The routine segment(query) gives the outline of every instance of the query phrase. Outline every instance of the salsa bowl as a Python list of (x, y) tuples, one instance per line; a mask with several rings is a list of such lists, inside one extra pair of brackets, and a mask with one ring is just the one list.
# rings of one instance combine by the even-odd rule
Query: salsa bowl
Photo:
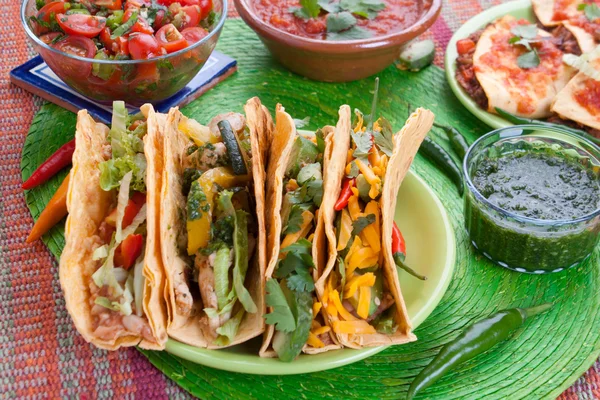
[(213, 0), (213, 9), (215, 16), (207, 36), (185, 48), (162, 56), (141, 60), (106, 60), (83, 57), (75, 54), (78, 50), (75, 43), (71, 52), (63, 51), (43, 41), (35, 34), (30, 18), (36, 15), (36, 0), (24, 0), (21, 7), (21, 21), (24, 29), (36, 50), (55, 74), (68, 85), (82, 95), (102, 103), (111, 104), (113, 100), (123, 100), (130, 105), (139, 105), (149, 102), (153, 103), (170, 97), (187, 85), (197, 74), (210, 56), (216, 45), (227, 15), (227, 2), (222, 0)]
[(381, 71), (393, 63), (399, 56), (402, 46), (424, 32), (435, 22), (441, 10), (442, 0), (432, 0), (429, 8), (424, 11), (416, 22), (407, 28), (382, 35), (365, 39), (338, 41), (329, 41), (304, 37), (292, 34), (276, 28), (262, 20), (258, 14), (255, 7), (260, 2), (253, 0), (233, 0), (239, 14), (248, 26), (254, 30), (273, 56), (285, 67), (298, 74), (317, 81), (334, 82), (344, 82), (356, 80), (368, 77)]
[[(561, 271), (577, 265), (593, 252), (600, 237), (600, 148), (589, 141), (564, 130), (531, 125), (524, 125), (498, 129), (479, 138), (471, 147), (465, 157), (463, 166), (467, 189), (465, 200), (465, 222), (472, 244), (485, 256), (500, 266), (520, 272), (539, 274)], [(571, 185), (572, 190), (564, 190), (560, 183)], [(529, 160), (528, 166), (518, 161)], [(486, 184), (474, 184), (478, 180)], [(560, 217), (547, 217), (553, 214)], [(576, 187), (576, 182), (583, 184)]]

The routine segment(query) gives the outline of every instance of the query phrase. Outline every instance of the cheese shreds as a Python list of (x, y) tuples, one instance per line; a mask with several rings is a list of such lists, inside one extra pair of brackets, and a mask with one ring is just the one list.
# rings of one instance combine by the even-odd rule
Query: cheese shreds
[(373, 223), (364, 228), (360, 235), (363, 242), (367, 242), (372, 249), (374, 253), (378, 253), (381, 249), (381, 238), (379, 232), (379, 209), (377, 201), (371, 201), (366, 205), (364, 214), (367, 215), (371, 214), (375, 215), (376, 219)]
[(356, 236), (344, 260), (346, 268), (346, 277), (349, 278), (349, 277), (353, 272), (355, 268), (350, 268), (349, 263), (350, 258), (355, 251), (362, 247), (362, 242), (359, 236)]
[(322, 334), (327, 333), (332, 329), (328, 326), (323, 326), (314, 330), (313, 333), (317, 336), (321, 335)]
[(349, 298), (354, 296), (359, 287), (372, 287), (375, 283), (376, 277), (371, 271), (362, 275), (356, 276), (349, 280), (345, 287), (344, 294), (343, 298)]
[(370, 301), (371, 293), (371, 289), (365, 286), (361, 286), (359, 290), (359, 301), (357, 309), (357, 313), (360, 317), (364, 319), (368, 318), (369, 314)]
[(310, 332), (307, 340), (307, 344), (315, 348), (321, 348), (325, 347), (325, 344), (312, 332)]
[(319, 313), (322, 307), (322, 303), (320, 302), (314, 302), (313, 305), (313, 319)]
[(333, 321), (333, 329), (335, 333), (342, 334), (375, 334), (376, 332), (375, 328), (363, 320), (357, 320), (355, 321)]
[(381, 182), (380, 178), (375, 175), (370, 167), (364, 163), (360, 159), (356, 159), (355, 162), (361, 172), (369, 184), (373, 185)]
[(354, 222), (358, 217), (360, 217), (362, 210), (361, 212), (360, 206), (358, 202), (358, 195), (354, 194), (356, 195), (351, 196), (348, 202), (348, 206), (347, 207), (351, 217)]
[(329, 295), (329, 300), (334, 306), (341, 318), (347, 321), (354, 321), (358, 319), (352, 315), (343, 305), (341, 302), (339, 292), (336, 290), (332, 290)]
[(341, 212), (341, 221), (340, 228), (338, 245), (336, 250), (340, 251), (345, 249), (351, 237), (352, 229), (352, 219), (347, 209), (343, 209)]
[(284, 249), (292, 244), (296, 243), (297, 241), (305, 236), (311, 228), (311, 222), (313, 221), (314, 215), (309, 211), (304, 211), (302, 214), (303, 220), (302, 224), (300, 228), (297, 232), (291, 233), (285, 236), (285, 237), (281, 244), (281, 249)]
[(362, 247), (354, 252), (351, 256), (348, 263), (348, 269), (354, 270), (357, 268), (367, 268), (375, 264), (371, 262), (374, 258), (376, 263), (378, 259), (378, 254), (373, 251), (370, 247)]

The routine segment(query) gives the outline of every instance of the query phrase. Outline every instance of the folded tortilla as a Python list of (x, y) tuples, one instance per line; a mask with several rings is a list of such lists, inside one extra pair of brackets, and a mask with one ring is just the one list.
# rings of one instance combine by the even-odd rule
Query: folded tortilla
[[(283, 230), (282, 211), (285, 171), (289, 164), (297, 161), (292, 158), (292, 151), (295, 141), (299, 136), (292, 118), (279, 103), (276, 109), (276, 129), (271, 147), (267, 175), (269, 179), (267, 183), (267, 206), (266, 210), (268, 231), (267, 245), (268, 263), (265, 280), (274, 279), (274, 274), (279, 263)], [(340, 118), (338, 124), (335, 128), (327, 126), (322, 129), (324, 135), (325, 147), (323, 154), (322, 168), (323, 180), (323, 195), (317, 218), (311, 249), (311, 254), (314, 265), (312, 269), (312, 278), (315, 283), (325, 264), (327, 239), (324, 232), (325, 223), (323, 218), (324, 210), (332, 207), (335, 200), (326, 188), (338, 186), (341, 180), (339, 172), (343, 170), (348, 145), (349, 137), (340, 127), (340, 123), (346, 120), (343, 116), (350, 111), (347, 106), (340, 110)], [(340, 348), (339, 344), (329, 328), (329, 332), (322, 333), (320, 338), (327, 338), (322, 341), (323, 345), (313, 346), (306, 342), (302, 348), (302, 352), (306, 354), (316, 354)], [(261, 357), (277, 357), (277, 353), (273, 347), (274, 341), (277, 333), (274, 325), (268, 324), (263, 339), (263, 343), (259, 353)], [(327, 322), (322, 309), (316, 315), (312, 314), (312, 321), (321, 320), (320, 325), (327, 327)], [(313, 303), (321, 303), (316, 290), (313, 294)], [(269, 308), (269, 312), (274, 311)]]
[[(520, 22), (514, 17), (507, 15), (487, 26), (478, 41), (474, 55), (474, 68), (476, 76), (488, 98), (488, 111), (494, 113), (496, 107), (520, 116), (532, 118), (545, 118), (551, 115), (550, 106), (553, 99), (574, 74), (573, 69), (562, 63), (562, 53), (555, 45), (548, 41), (542, 44), (547, 47), (545, 51), (539, 53), (540, 63), (538, 67), (527, 69), (520, 68), (517, 63), (517, 58), (525, 53), (524, 47), (510, 44), (509, 40), (514, 36), (510, 29)], [(539, 37), (550, 37), (546, 31), (538, 30)]]
[[(558, 114), (561, 118), (571, 120), (588, 127), (596, 129), (600, 129), (600, 82), (590, 77), (584, 72), (579, 72), (557, 95), (552, 105), (552, 111)], [(590, 54), (592, 56), (586, 65), (600, 72), (600, 50)]]
[(98, 329), (98, 315), (94, 315), (91, 289), (92, 275), (102, 265), (102, 261), (92, 259), (94, 251), (99, 247), (106, 244), (100, 237), (100, 227), (111, 208), (116, 202), (116, 190), (105, 191), (100, 188), (100, 163), (111, 158), (107, 126), (95, 122), (84, 109), (78, 113), (76, 132), (76, 143), (67, 200), (68, 215), (65, 228), (65, 246), (60, 259), (59, 276), (66, 303), (66, 307), (77, 329), (86, 341), (106, 350), (115, 350), (121, 347), (137, 345), (146, 349), (163, 349), (167, 339), (166, 328), (166, 312), (162, 295), (164, 282), (158, 237), (157, 214), (161, 184), (162, 164), (155, 161), (162, 151), (162, 140), (158, 128), (159, 118), (150, 105), (143, 105), (142, 110), (147, 119), (147, 133), (144, 138), (144, 151), (147, 162), (146, 178), (147, 186), (147, 225), (143, 270), (145, 281), (143, 297), (143, 317), (150, 327), (152, 339), (127, 330), (121, 321), (128, 317), (128, 327), (137, 322), (135, 314), (123, 318), (111, 328), (117, 332), (111, 339), (102, 338)]
[[(391, 237), (398, 190), (422, 141), (432, 127), (434, 116), (431, 111), (419, 108), (410, 116), (405, 125), (393, 138), (393, 152), (388, 162), (379, 199), (379, 207), (382, 219), (376, 218), (374, 224), (380, 223), (380, 227), (375, 227), (381, 234), (381, 251), (383, 255), (383, 266), (378, 267), (383, 269), (383, 285), (392, 296), (395, 307), (393, 318), (396, 328), (393, 333), (344, 333), (336, 332), (337, 339), (342, 346), (359, 349), (364, 347), (407, 343), (417, 339), (411, 331), (411, 325), (400, 287), (396, 265), (393, 259)], [(337, 125), (348, 139), (335, 148), (333, 158), (343, 159), (343, 166), (330, 172), (336, 175), (337, 185), (334, 180), (325, 189), (332, 201), (324, 210), (325, 231), (328, 239), (329, 253), (325, 269), (320, 276), (316, 286), (319, 297), (323, 299), (323, 306), (330, 324), (335, 330), (338, 323), (342, 321), (338, 313), (329, 312), (330, 308), (336, 311), (339, 294), (333, 294), (332, 281), (338, 282), (342, 275), (339, 269), (345, 265), (338, 263), (337, 238), (334, 222), (337, 215), (333, 205), (341, 193), (341, 180), (347, 160), (346, 156), (350, 147), (349, 135), (351, 130), (351, 119), (348, 106), (344, 106), (343, 120)], [(357, 329), (364, 329), (369, 323), (353, 315), (351, 320), (345, 319), (351, 326), (355, 320)]]
[(162, 255), (166, 274), (165, 297), (168, 307), (168, 325), (167, 330), (170, 337), (196, 347), (212, 349), (233, 346), (260, 335), (264, 330), (264, 280), (266, 261), (266, 236), (264, 215), (265, 199), (265, 163), (273, 126), (272, 121), (267, 109), (261, 103), (257, 97), (248, 100), (245, 106), (246, 124), (249, 129), (252, 156), (251, 181), (252, 193), (255, 199), (258, 236), (254, 253), (249, 263), (245, 284), (257, 308), (257, 313), (245, 313), (234, 339), (225, 344), (217, 344), (209, 329), (208, 320), (201, 297), (193, 292), (197, 284), (191, 281), (189, 272), (193, 267), (194, 260), (187, 256), (185, 249), (188, 237), (186, 229), (186, 197), (183, 193), (184, 160), (191, 139), (178, 129), (179, 123), (186, 118), (175, 108), (170, 110), (164, 128), (165, 136), (164, 169), (161, 199), (161, 241)]

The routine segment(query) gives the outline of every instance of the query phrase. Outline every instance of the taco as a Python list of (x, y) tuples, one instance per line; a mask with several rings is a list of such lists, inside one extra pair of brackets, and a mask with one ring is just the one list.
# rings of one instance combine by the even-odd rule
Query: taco
[(334, 149), (333, 159), (341, 158), (345, 165), (334, 173), (340, 178), (327, 183), (324, 191), (333, 197), (335, 203), (323, 208), (323, 218), (329, 246), (329, 254), (325, 269), (319, 277), (316, 286), (327, 319), (340, 344), (352, 348), (406, 343), (415, 340), (399, 285), (397, 269), (392, 251), (392, 229), (398, 189), (420, 145), (433, 123), (434, 115), (428, 110), (419, 108), (409, 118), (400, 132), (394, 135), (390, 123), (383, 118), (378, 119), (370, 130), (365, 128), (363, 115), (357, 110), (357, 124), (350, 130), (350, 114), (345, 115), (340, 125), (345, 127), (346, 136), (351, 135), (352, 145)]
[(264, 332), (264, 275), (266, 262), (265, 245), (264, 199), (265, 159), (272, 130), (271, 116), (257, 98), (252, 98), (244, 106), (245, 114), (231, 113), (216, 115), (206, 127), (184, 116), (176, 108), (170, 110), (165, 126), (165, 141), (163, 186), (161, 196), (162, 255), (166, 276), (165, 296), (169, 312), (167, 331), (170, 337), (193, 346), (212, 349), (230, 346), (244, 342)]
[[(504, 16), (486, 27), (483, 31), (472, 35), (468, 38), (457, 42), (458, 53), (456, 79), (466, 92), (485, 110), (494, 113), (496, 107), (524, 117), (535, 118), (544, 118), (550, 115), (550, 105), (552, 100), (574, 74), (573, 70), (562, 62), (563, 53), (550, 38), (550, 34), (542, 30), (536, 28), (524, 19), (518, 20), (511, 16)], [(525, 40), (525, 36), (536, 36)]]
[(561, 122), (584, 130), (600, 138), (600, 47), (593, 52), (579, 58), (578, 63), (581, 69), (574, 78), (570, 80), (566, 87), (558, 93), (552, 105), (552, 111), (556, 113), (562, 120)]
[(130, 118), (123, 102), (115, 102), (111, 129), (93, 120), (85, 110), (78, 112), (75, 149), (67, 202), (69, 213), (65, 228), (65, 246), (60, 259), (59, 274), (67, 308), (77, 329), (85, 340), (103, 349), (114, 350), (120, 347), (137, 345), (146, 349), (162, 349), (167, 339), (166, 328), (166, 313), (163, 296), (164, 282), (162, 261), (160, 257), (158, 219), (162, 169), (162, 138), (158, 128), (161, 118), (148, 103), (141, 108), (143, 116)]
[(343, 169), (344, 157), (335, 157), (336, 149), (348, 149), (349, 136), (342, 125), (350, 111), (347, 106), (341, 108), (339, 121), (335, 128), (328, 126), (318, 130), (311, 135), (297, 133), (293, 120), (281, 105), (276, 106), (276, 129), (270, 152), (268, 171), (269, 180), (267, 185), (268, 263), (266, 274), (266, 301), (269, 313), (265, 317), (267, 326), (260, 352), (261, 357), (276, 357), (287, 362), (294, 360), (300, 353), (315, 354), (340, 347), (324, 317), (322, 305), (315, 291), (315, 283), (325, 263), (326, 239), (324, 234), (323, 209), (331, 206), (335, 200), (324, 188), (331, 182), (339, 181), (341, 177), (337, 172)]

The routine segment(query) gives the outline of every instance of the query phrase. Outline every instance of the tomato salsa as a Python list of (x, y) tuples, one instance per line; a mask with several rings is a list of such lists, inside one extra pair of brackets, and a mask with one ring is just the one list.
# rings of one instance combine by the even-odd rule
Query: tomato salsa
[(432, 0), (375, 0), (365, 1), (347, 0), (303, 1), (302, 7), (299, 0), (256, 0), (254, 7), (256, 13), (262, 20), (276, 28), (294, 35), (315, 39), (330, 40), (352, 40), (384, 35), (405, 29), (415, 24), (431, 6)]
[(100, 0), (52, 1), (36, 0), (37, 15), (31, 17), (31, 25), (36, 35), (48, 45), (65, 52), (83, 57), (108, 60), (147, 59), (178, 51), (200, 40), (208, 34), (207, 29), (214, 14), (212, 10), (212, 0), (123, 0)]

